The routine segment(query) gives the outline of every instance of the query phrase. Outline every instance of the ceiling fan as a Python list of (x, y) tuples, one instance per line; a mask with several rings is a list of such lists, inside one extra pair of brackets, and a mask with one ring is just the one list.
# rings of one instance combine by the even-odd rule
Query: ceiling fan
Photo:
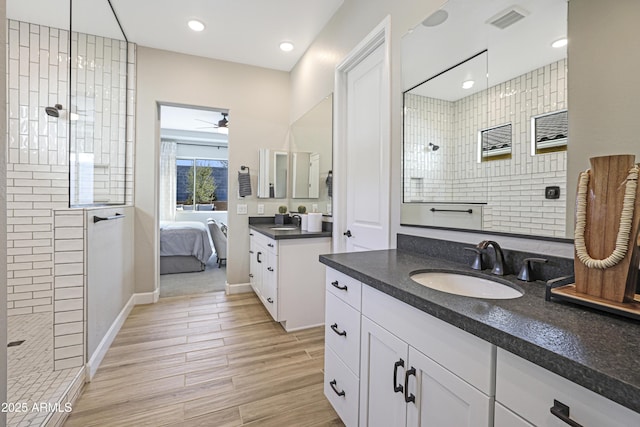
[(199, 129), (214, 128), (228, 128), (229, 120), (227, 119), (228, 113), (221, 112), (223, 113), (219, 113), (224, 117), (222, 119), (217, 122), (217, 124), (215, 123), (200, 119), (194, 119), (208, 124), (209, 126), (200, 127)]

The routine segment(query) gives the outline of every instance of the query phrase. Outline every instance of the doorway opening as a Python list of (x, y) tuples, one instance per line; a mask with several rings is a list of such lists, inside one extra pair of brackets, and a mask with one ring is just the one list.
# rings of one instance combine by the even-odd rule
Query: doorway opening
[(228, 143), (230, 118), (228, 110), (170, 104), (160, 104), (160, 181), (158, 186), (160, 210), (160, 298), (221, 291), (225, 289), (226, 279), (228, 175)]

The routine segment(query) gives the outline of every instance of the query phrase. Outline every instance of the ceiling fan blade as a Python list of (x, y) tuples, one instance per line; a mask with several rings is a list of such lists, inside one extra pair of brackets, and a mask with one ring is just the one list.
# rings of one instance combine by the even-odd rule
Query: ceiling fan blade
[(219, 125), (218, 125), (213, 122), (195, 118), (194, 120), (202, 122), (207, 124), (215, 128), (219, 127)]

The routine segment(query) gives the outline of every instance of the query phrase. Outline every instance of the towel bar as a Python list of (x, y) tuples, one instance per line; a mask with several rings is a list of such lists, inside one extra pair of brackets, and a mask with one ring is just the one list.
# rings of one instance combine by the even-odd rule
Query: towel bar
[(115, 215), (106, 217), (102, 217), (96, 216), (94, 214), (93, 221), (95, 223), (102, 221), (113, 220), (123, 218), (126, 216), (117, 212)]

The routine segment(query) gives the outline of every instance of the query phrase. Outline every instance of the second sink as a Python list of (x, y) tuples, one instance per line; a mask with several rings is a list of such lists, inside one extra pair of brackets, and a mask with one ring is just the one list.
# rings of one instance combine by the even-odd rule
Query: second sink
[(416, 272), (411, 275), (411, 279), (421, 285), (444, 292), (459, 295), (476, 298), (495, 299), (512, 299), (521, 297), (523, 292), (515, 288), (505, 284), (487, 279), (462, 274), (442, 272)]
[(294, 226), (277, 226), (275, 227), (270, 227), (271, 230), (278, 231), (296, 230), (298, 228)]

